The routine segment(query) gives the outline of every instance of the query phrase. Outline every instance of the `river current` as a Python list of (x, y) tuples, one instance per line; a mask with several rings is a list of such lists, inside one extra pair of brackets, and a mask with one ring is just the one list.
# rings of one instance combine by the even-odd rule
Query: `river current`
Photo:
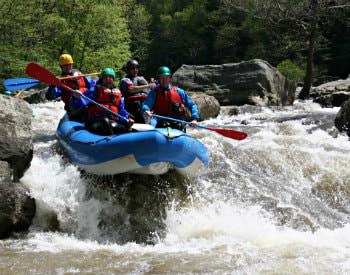
[(231, 140), (209, 131), (189, 129), (189, 133), (195, 136), (208, 148), (210, 159), (209, 167), (200, 171), (196, 178), (189, 180), (173, 172), (157, 177), (132, 175), (98, 178), (83, 174), (63, 156), (55, 138), (55, 131), (59, 120), (63, 114), (63, 103), (57, 102), (33, 105), (34, 157), (30, 168), (21, 180), (29, 189), (37, 204), (37, 213), (28, 234), (19, 234), (0, 242), (0, 274), (249, 274), (350, 274), (350, 141), (346, 135), (336, 135), (332, 127), (335, 116), (339, 108), (322, 108), (317, 104), (308, 102), (297, 102), (291, 107), (267, 108), (243, 106), (239, 107), (223, 107), (218, 118), (204, 121), (204, 125), (216, 127), (231, 127), (248, 133), (248, 138), (242, 141)]

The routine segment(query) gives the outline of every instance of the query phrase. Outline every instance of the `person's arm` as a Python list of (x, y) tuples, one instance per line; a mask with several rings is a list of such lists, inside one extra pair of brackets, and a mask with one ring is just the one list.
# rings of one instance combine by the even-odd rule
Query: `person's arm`
[(156, 92), (154, 89), (150, 91), (147, 97), (143, 103), (142, 110), (141, 108), (141, 113), (149, 112), (153, 109), (156, 97)]
[(124, 98), (121, 98), (118, 108), (118, 111), (119, 115), (120, 115), (126, 119), (126, 122), (124, 122), (120, 121), (121, 124), (125, 124), (128, 128), (132, 126), (134, 122), (134, 120), (130, 118), (129, 117), (129, 113), (125, 110), (124, 105)]
[(47, 91), (45, 96), (47, 100), (54, 100), (59, 97), (61, 96), (63, 90), (59, 87), (55, 86), (49, 86), (48, 90)]
[(79, 108), (86, 107), (91, 104), (93, 104), (88, 100), (83, 98), (81, 95), (82, 94), (87, 97), (95, 101), (96, 101), (97, 95), (95, 88), (90, 88), (85, 92), (83, 94), (83, 92), (79, 90), (75, 90), (79, 93), (72, 93), (73, 96), (71, 97), (70, 102), (71, 107), (75, 109)]
[(191, 113), (192, 119), (198, 121), (200, 117), (198, 106), (196, 104), (187, 94), (183, 89), (179, 88), (178, 87), (178, 91), (183, 102), (185, 106)]
[(118, 107), (118, 111), (119, 115), (120, 115), (125, 118), (128, 119), (129, 115), (129, 113), (125, 110), (124, 103), (124, 98), (121, 98), (120, 103)]
[(87, 90), (85, 91), (94, 91), (94, 90), (96, 83), (94, 80), (88, 77), (84, 77), (84, 82), (85, 80)]
[(150, 90), (155, 88), (156, 84), (152, 82), (153, 83), (149, 83), (142, 77), (138, 77), (138, 84), (140, 85), (135, 85), (130, 81), (129, 85), (127, 87), (129, 93), (132, 94), (137, 93), (144, 90)]

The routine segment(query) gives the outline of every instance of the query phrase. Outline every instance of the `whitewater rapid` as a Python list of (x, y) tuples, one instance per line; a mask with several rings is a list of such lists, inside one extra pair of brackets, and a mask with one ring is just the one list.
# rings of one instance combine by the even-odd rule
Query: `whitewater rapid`
[(128, 274), (342, 274), (350, 273), (350, 226), (349, 221), (350, 169), (350, 142), (347, 136), (335, 134), (331, 123), (339, 108), (323, 109), (318, 105), (310, 102), (296, 102), (293, 107), (276, 108), (240, 107), (237, 115), (233, 115), (230, 107), (222, 108), (219, 118), (207, 120), (203, 124), (218, 127), (230, 127), (248, 132), (249, 136), (245, 141), (231, 140), (205, 130), (192, 130), (188, 131), (207, 146), (211, 159), (208, 169), (199, 172), (198, 177), (189, 181), (175, 174), (158, 177), (125, 176), (103, 179), (99, 179), (82, 174), (62, 155), (55, 138), (55, 130), (63, 111), (62, 103), (33, 104), (35, 152), (31, 167), (21, 180), (30, 190), (37, 203), (37, 213), (28, 235), (20, 235), (0, 242), (0, 274), (65, 274), (69, 273)]

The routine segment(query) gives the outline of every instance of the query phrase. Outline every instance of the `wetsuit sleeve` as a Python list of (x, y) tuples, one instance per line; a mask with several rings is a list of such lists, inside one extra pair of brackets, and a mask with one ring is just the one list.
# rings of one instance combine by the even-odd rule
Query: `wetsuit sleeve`
[(63, 91), (60, 87), (54, 86), (49, 86), (48, 90), (47, 91), (45, 96), (47, 100), (53, 100), (61, 96), (61, 95)]
[(144, 102), (142, 107), (141, 112), (142, 114), (145, 111), (149, 111), (153, 109), (155, 102), (156, 96), (156, 92), (154, 89), (150, 91), (147, 97)]
[(199, 110), (196, 104), (187, 94), (183, 89), (179, 88), (178, 89), (178, 93), (179, 93), (182, 100), (185, 106), (191, 113), (192, 119), (199, 120), (200, 116)]
[(122, 78), (122, 79), (119, 86), (121, 93), (122, 91), (122, 93), (124, 97), (125, 95), (128, 91), (130, 86), (133, 85), (132, 81), (128, 78)]
[(87, 88), (86, 92), (89, 91), (93, 91), (95, 87), (96, 83), (94, 80), (88, 77), (84, 77), (84, 80), (86, 84), (86, 88)]
[[(82, 96), (81, 98), (71, 97), (70, 104), (71, 108), (76, 109), (83, 108), (81, 107), (86, 107), (91, 104), (94, 104), (92, 103), (86, 99), (85, 100)], [(97, 94), (95, 90), (95, 88), (89, 88), (83, 95), (93, 100), (96, 100)]]
[(125, 110), (124, 105), (124, 98), (121, 98), (118, 108), (118, 113), (123, 117), (127, 119), (129, 115), (127, 111)]
[(83, 98), (79, 99), (72, 96), (70, 99), (69, 103), (70, 105), (71, 110), (76, 110), (87, 107), (89, 105), (89, 101), (87, 101), (87, 100)]

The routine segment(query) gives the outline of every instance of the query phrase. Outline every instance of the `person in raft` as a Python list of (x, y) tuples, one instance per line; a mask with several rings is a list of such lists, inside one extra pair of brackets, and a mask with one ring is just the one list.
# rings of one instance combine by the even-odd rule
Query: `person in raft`
[(140, 123), (144, 123), (144, 119), (141, 113), (141, 109), (143, 101), (144, 101), (148, 94), (149, 90), (155, 88), (156, 84), (154, 83), (148, 83), (144, 77), (139, 75), (139, 64), (137, 60), (132, 59), (127, 62), (126, 67), (125, 65), (127, 74), (124, 78), (121, 79), (119, 87), (125, 100), (125, 107), (128, 112), (134, 117), (135, 121)]
[(156, 87), (150, 91), (142, 107), (142, 112), (146, 121), (148, 120), (154, 127), (171, 127), (185, 131), (185, 124), (166, 120), (151, 118), (153, 114), (169, 117), (184, 121), (186, 120), (185, 113), (185, 108), (187, 108), (191, 114), (192, 119), (191, 124), (194, 127), (198, 125), (199, 116), (199, 111), (197, 106), (194, 101), (190, 98), (184, 90), (170, 83), (171, 76), (171, 72), (169, 68), (165, 66), (161, 66), (157, 71), (158, 83)]
[[(111, 68), (104, 68), (101, 73), (100, 77), (95, 86), (94, 90), (85, 92), (84, 95), (124, 118), (123, 120), (111, 114), (102, 108), (93, 103), (88, 102), (88, 118), (86, 122), (86, 127), (90, 132), (101, 135), (110, 135), (128, 132), (134, 121), (128, 117), (128, 113), (124, 108), (124, 100), (119, 89), (115, 87), (114, 82), (116, 75), (115, 71)], [(77, 91), (73, 96), (81, 101), (81, 105), (86, 104), (82, 100), (80, 91)]]
[[(74, 98), (72, 101), (72, 95), (71, 91), (57, 86), (49, 86), (49, 87), (46, 93), (46, 99), (53, 100), (59, 98), (59, 96), (65, 105), (64, 107), (68, 115), (71, 120), (82, 121), (86, 120), (87, 110), (83, 105), (75, 104)], [(95, 85), (95, 81), (85, 76), (63, 80), (61, 82), (72, 89), (79, 90), (82, 94), (89, 90), (93, 90)], [(71, 55), (67, 54), (62, 54), (59, 58), (59, 64), (61, 68), (62, 72), (60, 76), (65, 77), (81, 75), (80, 71), (76, 69), (73, 69), (73, 59)]]

